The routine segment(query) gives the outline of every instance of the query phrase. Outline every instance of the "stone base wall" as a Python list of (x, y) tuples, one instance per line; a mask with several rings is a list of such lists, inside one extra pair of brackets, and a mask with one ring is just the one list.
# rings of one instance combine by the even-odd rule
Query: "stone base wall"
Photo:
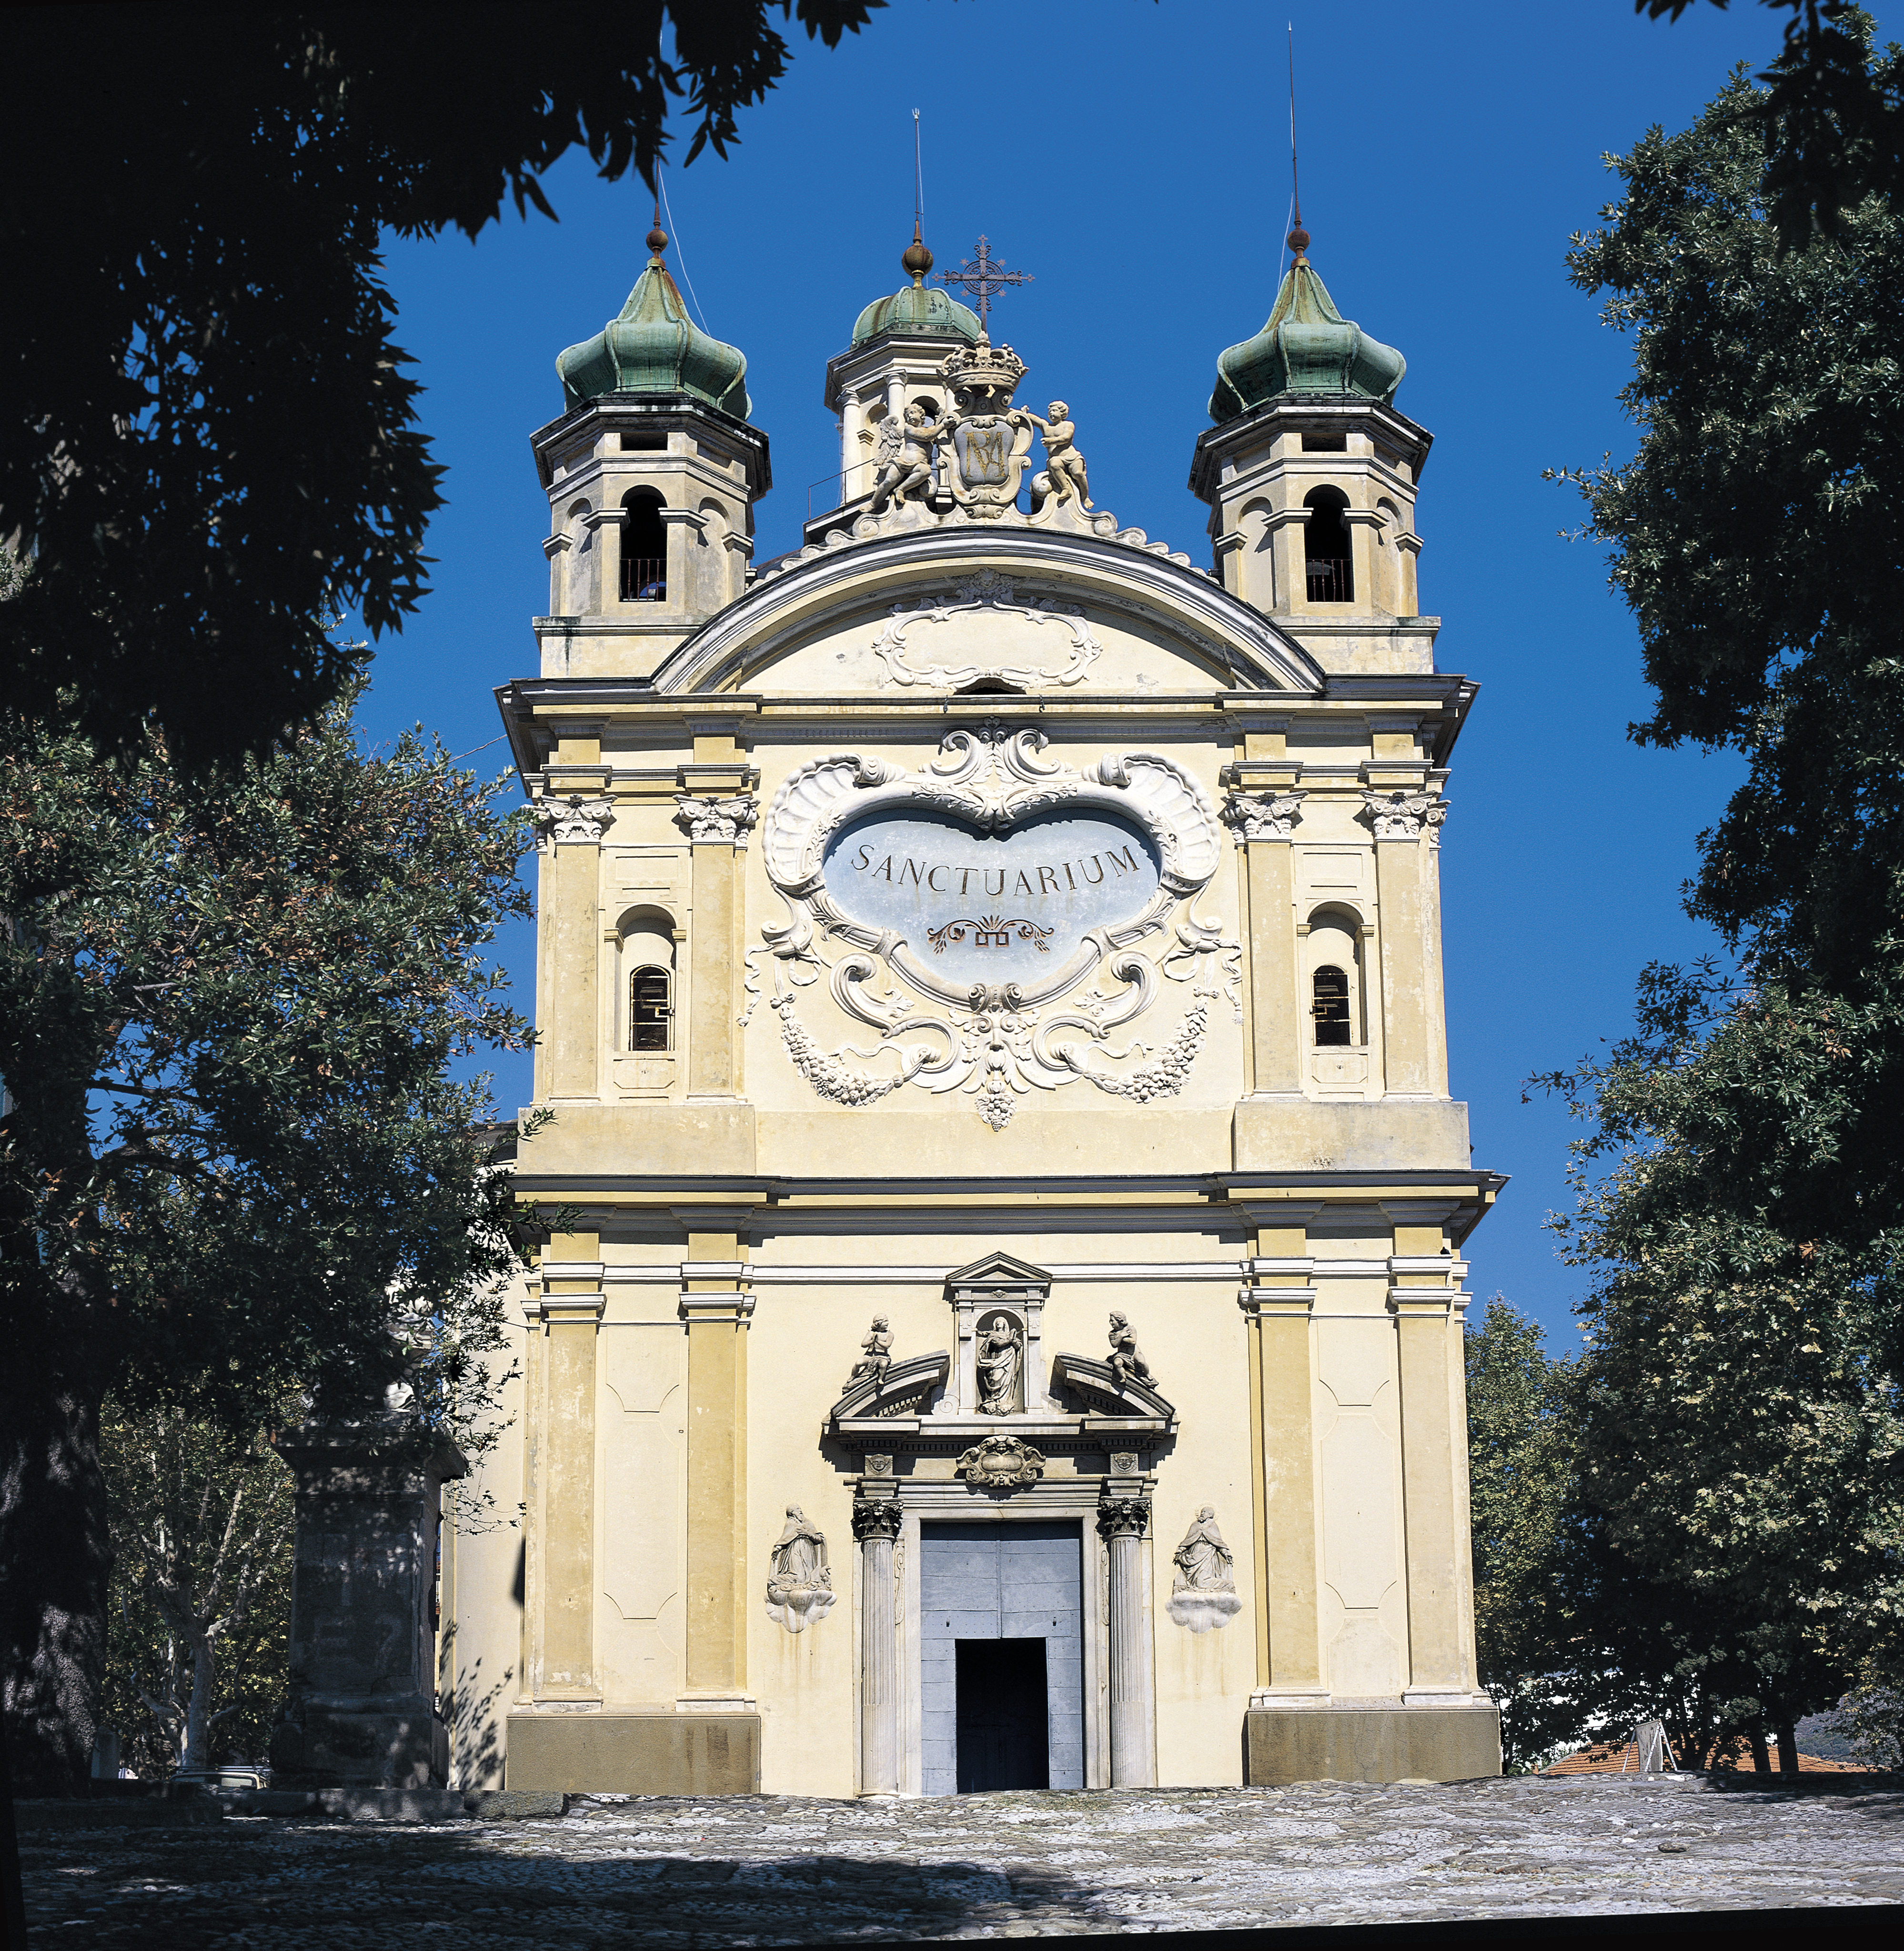
[(1499, 1711), (1490, 1704), (1469, 1707), (1337, 1706), (1297, 1709), (1252, 1709), (1244, 1717), (1244, 1772), (1247, 1786), (1270, 1786), (1320, 1780), (1382, 1782), (1466, 1780), (1501, 1774)]
[(508, 1716), (506, 1785), (508, 1790), (692, 1796), (760, 1793), (761, 1720), (758, 1714), (657, 1712), (517, 1712)]

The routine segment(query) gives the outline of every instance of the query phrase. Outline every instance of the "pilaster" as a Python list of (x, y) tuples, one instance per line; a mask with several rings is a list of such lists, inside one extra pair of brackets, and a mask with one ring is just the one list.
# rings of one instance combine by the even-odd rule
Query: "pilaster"
[(676, 1704), (684, 1711), (720, 1711), (752, 1706), (747, 1694), (747, 1643), (748, 1334), (755, 1300), (747, 1284), (742, 1229), (723, 1228), (720, 1213), (682, 1213), (689, 1229), (679, 1306), (688, 1338), (686, 1622), (685, 1691)]
[[(1473, 1697), (1474, 1681), (1462, 1589), (1463, 1567), (1453, 1397), (1453, 1372), (1460, 1364), (1462, 1312), (1469, 1298), (1451, 1284), (1462, 1264), (1442, 1256), (1399, 1253), (1391, 1259), (1388, 1306), (1396, 1318), (1399, 1347), (1404, 1534), (1409, 1618), (1409, 1678), (1403, 1701), (1425, 1705)], [(1398, 1247), (1415, 1229), (1397, 1227)]]
[[(564, 773), (568, 792), (543, 798), (535, 809), (545, 844), (543, 889), (551, 948), (542, 976), (545, 986), (537, 1002), (548, 1053), (538, 1094), (554, 1099), (599, 1096), (599, 892), (601, 841), (614, 817), (613, 802), (601, 789)], [(600, 746), (597, 738), (563, 738), (558, 749), (558, 763), (565, 766), (599, 763)]]
[(736, 789), (757, 777), (741, 760), (730, 765), (700, 763), (697, 738), (697, 763), (691, 769), (698, 791), (678, 794), (676, 820), (691, 841), (688, 1066), (688, 1098), (732, 1100), (741, 1095), (737, 994), (742, 970), (742, 872), (747, 835), (758, 817), (758, 801), (752, 793)]
[[(1425, 784), (1397, 782), (1373, 764), (1366, 771), (1375, 784), (1362, 794), (1375, 834), (1378, 901), (1381, 917), (1381, 976), (1385, 1089), (1389, 1096), (1446, 1097), (1448, 1090), (1443, 1004), (1435, 832), (1447, 809), (1438, 789), (1445, 774), (1428, 774)], [(1410, 769), (1397, 768), (1403, 779)]]
[(1254, 1512), (1258, 1541), (1257, 1705), (1309, 1704), (1328, 1698), (1321, 1673), (1311, 1319), (1316, 1293), (1304, 1225), (1287, 1223), (1308, 1216), (1300, 1210), (1277, 1216), (1284, 1224), (1258, 1226), (1257, 1251), (1249, 1263), (1250, 1284), (1238, 1294), (1251, 1339)]
[(1263, 777), (1257, 790), (1232, 790), (1226, 797), (1221, 816), (1235, 835), (1241, 865), (1243, 902), (1249, 951), (1248, 1026), (1249, 1093), (1253, 1096), (1301, 1094), (1302, 1015), (1297, 962), (1292, 860), (1294, 829), (1306, 793), (1294, 788), (1299, 767), (1247, 763), (1230, 770)]
[(542, 1256), (541, 1291), (535, 1306), (542, 1328), (540, 1367), (542, 1381), (540, 1550), (534, 1585), (540, 1614), (533, 1634), (532, 1693), (536, 1700), (598, 1703), (601, 1697), (595, 1656), (596, 1383), (598, 1341), (604, 1303), (598, 1235), (556, 1235)]

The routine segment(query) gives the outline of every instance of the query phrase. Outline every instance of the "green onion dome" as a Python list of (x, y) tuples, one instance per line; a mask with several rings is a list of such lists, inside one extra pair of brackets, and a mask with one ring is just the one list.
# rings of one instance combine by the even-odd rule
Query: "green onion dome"
[(1227, 423), (1278, 396), (1364, 398), (1386, 403), (1391, 400), (1406, 371), (1402, 353), (1366, 336), (1354, 322), (1343, 320), (1322, 283), (1300, 250), (1284, 281), (1269, 317), (1259, 333), (1219, 356), (1217, 381), (1207, 409), (1213, 422)]
[(980, 322), (973, 311), (954, 301), (944, 288), (926, 286), (925, 279), (934, 262), (932, 252), (922, 244), (916, 221), (913, 242), (902, 254), (901, 264), (912, 280), (907, 286), (864, 307), (854, 327), (851, 342), (853, 347), (886, 333), (962, 340), (975, 344), (980, 336)]
[(694, 326), (660, 255), (669, 240), (657, 226), (648, 235), (651, 258), (620, 314), (594, 337), (563, 351), (556, 361), (569, 408), (610, 394), (687, 395), (743, 420), (751, 408), (744, 387), (745, 357), (738, 349), (715, 339)]

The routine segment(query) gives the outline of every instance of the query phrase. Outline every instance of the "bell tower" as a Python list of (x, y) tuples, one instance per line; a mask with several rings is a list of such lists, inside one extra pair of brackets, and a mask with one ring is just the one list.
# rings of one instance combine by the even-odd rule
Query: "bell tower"
[(651, 256), (620, 314), (592, 338), (562, 351), (556, 362), (566, 396), (563, 415), (532, 435), (533, 451), (551, 507), (549, 614), (536, 620), (543, 676), (646, 676), (690, 632), (744, 592), (754, 546), (754, 505), (772, 485), (767, 439), (749, 423), (744, 354), (696, 328), (663, 261), (668, 239), (657, 222), (646, 239)]
[(1189, 485), (1208, 506), (1216, 573), (1225, 588), (1281, 625), (1328, 670), (1431, 669), (1436, 620), (1419, 615), (1415, 496), (1432, 436), (1396, 409), (1392, 401), (1406, 370), (1403, 355), (1342, 317), (1306, 254), (1310, 239), (1299, 219), (1288, 241), (1296, 255), (1262, 331), (1221, 354), (1209, 412), (1216, 425), (1197, 439)]

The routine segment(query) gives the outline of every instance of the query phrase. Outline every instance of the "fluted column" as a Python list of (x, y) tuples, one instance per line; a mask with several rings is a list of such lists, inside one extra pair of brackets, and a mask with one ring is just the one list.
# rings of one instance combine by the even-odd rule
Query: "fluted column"
[(1153, 1726), (1154, 1706), (1150, 1647), (1144, 1608), (1142, 1541), (1149, 1522), (1150, 1501), (1144, 1495), (1108, 1494), (1100, 1501), (1097, 1528), (1106, 1541), (1110, 1558), (1109, 1609), (1111, 1778), (1113, 1787), (1154, 1786)]
[(894, 1543), (904, 1522), (900, 1506), (891, 1495), (875, 1497), (862, 1494), (854, 1500), (854, 1528), (860, 1547), (861, 1662), (860, 1792), (866, 1794), (897, 1794), (899, 1788), (898, 1684), (895, 1583), (894, 1569)]

